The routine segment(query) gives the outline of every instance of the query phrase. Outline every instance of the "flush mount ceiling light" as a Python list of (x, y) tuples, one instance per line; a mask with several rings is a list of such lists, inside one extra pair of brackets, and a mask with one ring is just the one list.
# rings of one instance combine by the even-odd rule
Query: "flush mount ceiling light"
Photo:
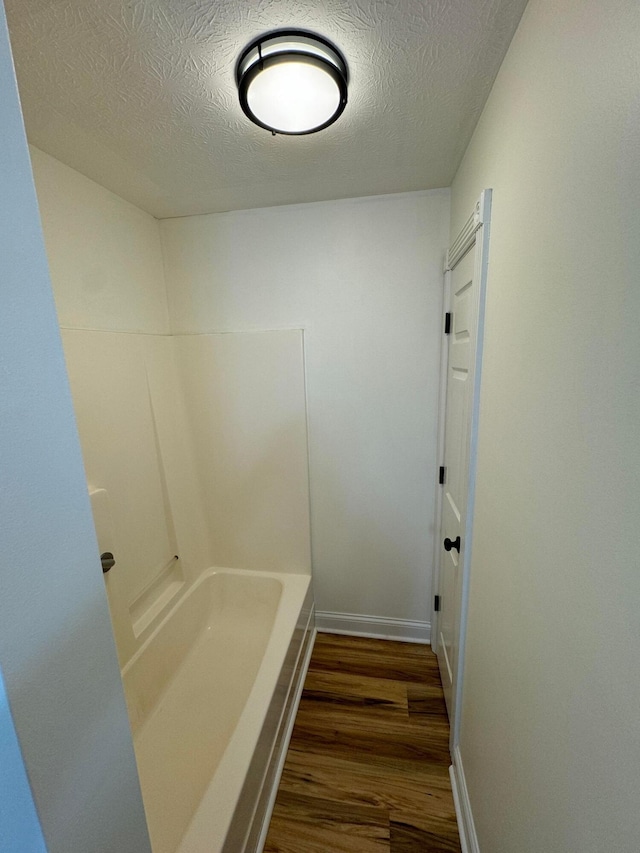
[(251, 121), (275, 134), (302, 135), (316, 132), (329, 126), (339, 118), (347, 103), (347, 65), (341, 53), (327, 40), (304, 30), (280, 30), (260, 37), (247, 46), (239, 58), (236, 70), (236, 77), (241, 107)]

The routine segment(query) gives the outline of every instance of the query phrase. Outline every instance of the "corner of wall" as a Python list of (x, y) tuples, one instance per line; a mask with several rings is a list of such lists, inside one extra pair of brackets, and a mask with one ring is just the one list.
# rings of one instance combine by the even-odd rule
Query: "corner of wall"
[(165, 242), (162, 224), (163, 220), (159, 218), (155, 217), (158, 234), (158, 239), (160, 247), (162, 270), (162, 284), (165, 302), (166, 320), (166, 334), (172, 336), (176, 334), (172, 308), (172, 302), (169, 288)]

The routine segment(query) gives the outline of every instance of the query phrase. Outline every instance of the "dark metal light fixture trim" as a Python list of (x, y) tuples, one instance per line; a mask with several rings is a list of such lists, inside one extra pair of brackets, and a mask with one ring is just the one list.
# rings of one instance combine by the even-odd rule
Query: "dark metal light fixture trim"
[[(268, 33), (257, 38), (246, 47), (239, 58), (236, 68), (236, 82), (238, 87), (240, 104), (243, 111), (252, 122), (274, 134), (293, 135), (305, 135), (317, 132), (333, 124), (341, 115), (347, 105), (348, 81), (348, 70), (346, 62), (339, 50), (329, 41), (306, 30), (292, 29), (285, 29)], [(255, 115), (250, 106), (248, 95), (251, 84), (262, 72), (272, 67), (292, 61), (306, 64), (320, 69), (330, 76), (335, 83), (339, 94), (339, 99), (335, 110), (324, 122), (302, 130), (286, 130), (272, 125)]]

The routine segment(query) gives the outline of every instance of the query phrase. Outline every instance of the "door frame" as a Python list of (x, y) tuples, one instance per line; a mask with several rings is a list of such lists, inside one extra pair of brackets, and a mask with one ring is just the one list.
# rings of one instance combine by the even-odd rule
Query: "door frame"
[[(470, 575), (477, 461), (477, 451), (486, 295), (492, 195), (492, 189), (484, 189), (471, 214), (448, 250), (444, 264), (443, 315), (450, 309), (451, 272), (465, 254), (475, 246), (474, 270), (475, 292), (475, 306), (476, 338), (472, 366), (472, 397), (468, 430), (469, 449), (468, 462), (468, 480), (462, 568), (459, 634), (458, 641), (458, 659), (453, 690), (453, 717), (451, 721), (450, 747), (452, 754), (459, 742), (461, 702), (462, 698)], [(438, 483), (436, 487), (436, 499), (431, 626), (431, 643), (434, 653), (438, 650), (439, 614), (435, 609), (435, 596), (439, 593), (441, 550), (440, 536), (442, 517), (442, 486)], [(440, 367), (440, 383), (438, 407), (438, 465), (444, 461), (448, 356), (448, 343), (443, 327)]]

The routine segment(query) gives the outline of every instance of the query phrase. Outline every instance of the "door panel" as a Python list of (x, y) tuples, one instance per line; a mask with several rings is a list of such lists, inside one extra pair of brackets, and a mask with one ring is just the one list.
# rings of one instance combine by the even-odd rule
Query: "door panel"
[[(443, 686), (449, 715), (453, 718), (454, 688), (458, 665), (462, 582), (468, 477), (470, 422), (473, 393), (471, 374), (476, 334), (476, 299), (474, 275), (475, 252), (473, 245), (452, 271), (450, 281), (451, 331), (448, 337), (448, 355), (444, 449), (445, 479), (440, 532), (440, 580), (439, 584), (440, 608), (438, 632), (438, 656)], [(445, 538), (454, 541), (460, 536), (460, 552), (453, 549), (446, 551), (443, 545)]]

